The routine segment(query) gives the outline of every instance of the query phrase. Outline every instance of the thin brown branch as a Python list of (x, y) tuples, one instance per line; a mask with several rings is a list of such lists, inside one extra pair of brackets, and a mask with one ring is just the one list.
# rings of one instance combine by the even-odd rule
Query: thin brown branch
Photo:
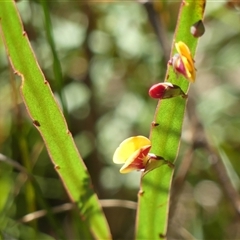
[(219, 155), (216, 150), (212, 147), (208, 140), (204, 131), (204, 129), (200, 121), (197, 117), (197, 115), (195, 109), (196, 109), (194, 100), (190, 98), (189, 100), (190, 102), (188, 110), (190, 119), (195, 122), (195, 126), (197, 126), (199, 134), (196, 135), (194, 143), (195, 147), (200, 146), (200, 147), (204, 147), (210, 157), (208, 158), (217, 176), (226, 195), (231, 202), (236, 211), (237, 214), (240, 219), (240, 198), (239, 194), (235, 188), (234, 187), (232, 183), (225, 167)]
[(209, 145), (208, 148), (209, 156), (209, 160), (217, 176), (226, 195), (228, 197), (232, 204), (235, 209), (239, 219), (240, 219), (240, 197), (238, 192), (233, 185), (229, 177), (226, 169), (221, 159), (214, 149), (212, 149)]
[(106, 208), (117, 207), (126, 208), (134, 210), (138, 209), (137, 208), (137, 203), (133, 201), (126, 200), (110, 199), (103, 199), (101, 200), (100, 201), (100, 202), (102, 206), (102, 207)]
[[(136, 210), (137, 206), (137, 203), (132, 201), (125, 200), (111, 199), (101, 199), (100, 202), (103, 208), (118, 208), (116, 207), (127, 208), (132, 210)], [(40, 210), (28, 214), (19, 219), (19, 222), (25, 223), (30, 222), (37, 219), (41, 218), (47, 215), (49, 211), (45, 210)], [(73, 203), (66, 203), (59, 206), (54, 207), (51, 209), (53, 214), (54, 213), (57, 214), (57, 213), (61, 213), (63, 212), (72, 210), (75, 206), (75, 204)]]
[[(216, 150), (212, 147), (208, 140), (204, 131), (204, 129), (201, 123), (197, 117), (197, 115), (195, 111), (195, 105), (194, 100), (190, 98), (189, 101), (188, 108), (187, 106), (188, 114), (189, 118), (195, 130), (193, 132), (193, 149), (197, 149), (198, 148), (203, 147), (208, 154), (209, 156), (209, 160), (217, 176), (226, 195), (232, 204), (232, 205), (236, 211), (236, 212), (239, 218), (240, 216), (240, 197), (238, 192), (235, 188), (232, 183), (225, 167), (219, 155)], [(180, 189), (179, 186), (178, 184), (178, 189)]]
[(188, 114), (192, 129), (192, 137), (191, 141), (192, 143), (189, 150), (186, 153), (175, 177), (173, 183), (171, 195), (171, 203), (169, 213), (169, 220), (171, 221), (176, 209), (176, 205), (178, 201), (180, 195), (186, 178), (192, 162), (194, 158), (194, 153), (196, 149), (203, 148), (208, 154), (211, 165), (217, 176), (226, 195), (227, 196), (236, 212), (238, 219), (240, 219), (240, 197), (237, 190), (234, 187), (229, 177), (226, 169), (219, 155), (216, 151), (210, 144), (207, 138), (202, 125), (200, 121), (197, 116), (195, 109), (196, 109), (194, 100), (190, 97), (187, 107)]
[[(115, 208), (119, 207), (134, 210), (138, 209), (137, 208), (137, 203), (132, 201), (127, 200), (109, 199), (101, 199), (100, 202), (103, 208)], [(17, 162), (11, 159), (0, 153), (0, 161), (5, 163), (13, 167), (18, 170), (29, 178), (32, 179), (31, 173), (30, 175), (27, 170)], [(47, 210), (39, 210), (26, 215), (19, 220), (19, 221), (24, 223), (33, 221), (33, 220), (46, 216), (48, 212)], [(59, 213), (71, 210), (75, 207), (74, 203), (66, 203), (59, 206), (58, 206), (52, 208), (52, 213)]]
[(170, 46), (167, 39), (167, 36), (165, 28), (162, 22), (161, 16), (155, 10), (153, 4), (153, 2), (149, 0), (139, 0), (140, 3), (143, 3), (148, 15), (149, 21), (151, 24), (155, 32), (161, 47), (162, 47), (163, 54), (166, 65), (169, 59), (170, 51)]
[(3, 162), (4, 162), (18, 170), (23, 173), (29, 176), (30, 176), (26, 168), (25, 168), (17, 162), (0, 153), (0, 161)]
[(172, 188), (171, 193), (171, 203), (169, 213), (169, 217), (170, 221), (173, 216), (176, 209), (176, 205), (178, 201), (180, 195), (182, 191), (183, 186), (194, 157), (194, 153), (196, 149), (200, 148), (205, 146), (205, 142), (206, 142), (202, 126), (199, 121), (196, 115), (195, 110), (195, 106), (194, 102), (190, 97), (188, 103), (187, 108), (188, 116), (190, 121), (191, 133), (191, 137), (190, 142), (192, 142), (189, 149), (187, 151), (184, 155), (184, 157), (178, 170), (174, 179)]
[(186, 157), (184, 157), (180, 166), (178, 170), (174, 179), (171, 191), (171, 203), (169, 213), (169, 219), (171, 220), (175, 212), (179, 197), (182, 191), (187, 174), (191, 166), (191, 164), (193, 160), (194, 150), (196, 150), (192, 147), (191, 146), (184, 156)]

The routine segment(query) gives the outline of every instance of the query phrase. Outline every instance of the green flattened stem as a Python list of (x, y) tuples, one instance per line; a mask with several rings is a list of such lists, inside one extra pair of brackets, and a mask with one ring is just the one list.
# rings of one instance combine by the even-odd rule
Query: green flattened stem
[[(159, 167), (152, 170), (142, 176), (141, 183), (141, 187), (138, 198), (139, 200), (136, 225), (136, 239), (165, 239), (167, 235), (167, 229), (169, 205), (170, 190), (174, 168), (168, 164), (164, 164)], [(176, 160), (180, 143), (182, 127), (187, 99), (180, 96), (178, 97), (160, 100), (156, 109), (154, 120), (151, 131), (150, 138), (152, 145), (150, 152), (167, 160), (173, 163)], [(196, 1), (188, 0), (183, 0), (180, 7), (178, 22), (176, 27), (174, 39), (172, 46), (172, 50), (170, 58), (177, 53), (175, 47), (175, 42), (183, 41), (187, 45), (194, 57), (198, 39), (191, 34), (191, 26), (198, 21), (203, 19), (205, 5), (205, 1), (201, 0)], [(177, 77), (172, 67), (168, 65), (165, 81), (171, 82), (173, 84), (177, 85), (182, 89), (184, 93), (188, 93), (189, 83), (183, 76)]]
[(14, 1), (1, 1), (0, 8), (0, 15), (1, 33), (7, 52), (15, 73), (21, 76), (22, 80), (22, 95), (26, 106), (33, 123), (40, 133), (44, 141), (56, 170), (60, 177), (72, 201), (76, 203), (80, 215), (86, 229), (88, 229), (96, 239), (111, 239), (109, 228), (97, 197), (92, 188), (90, 177), (84, 164), (77, 150), (62, 113), (54, 98), (53, 94), (48, 83), (44, 77), (39, 67), (28, 40), (26, 32), (25, 33)]

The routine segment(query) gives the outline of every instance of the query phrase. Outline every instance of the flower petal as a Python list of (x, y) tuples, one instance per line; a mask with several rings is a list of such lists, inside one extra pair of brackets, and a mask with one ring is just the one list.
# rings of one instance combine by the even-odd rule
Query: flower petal
[(173, 84), (165, 82), (161, 83), (158, 83), (153, 85), (149, 90), (149, 95), (153, 98), (159, 99), (163, 99), (165, 95), (165, 94), (169, 88), (173, 88)]
[(149, 96), (156, 99), (166, 99), (179, 96), (186, 97), (186, 94), (182, 91), (180, 87), (169, 82), (161, 82), (163, 83), (158, 83), (153, 85), (149, 90)]
[(151, 147), (151, 145), (147, 145), (134, 152), (127, 160), (120, 170), (121, 173), (127, 173), (134, 170), (140, 170), (145, 169), (146, 166), (149, 159), (148, 154)]
[[(179, 55), (178, 57), (177, 53), (170, 62), (175, 70), (176, 71), (181, 74), (187, 79), (191, 82), (194, 82), (196, 77), (196, 71), (194, 65), (194, 61), (192, 57), (191, 53), (187, 45), (181, 41), (178, 42), (174, 44)], [(182, 60), (179, 60), (179, 56), (180, 58)]]
[(126, 162), (130, 156), (143, 147), (151, 145), (151, 143), (149, 139), (143, 136), (133, 136), (135, 137), (131, 137), (123, 141), (116, 150), (113, 157), (113, 162), (118, 164)]
[(193, 66), (193, 59), (190, 51), (188, 47), (184, 42), (180, 41), (176, 43), (175, 42), (175, 46), (177, 51), (181, 56), (185, 56), (188, 60), (188, 61), (192, 63)]

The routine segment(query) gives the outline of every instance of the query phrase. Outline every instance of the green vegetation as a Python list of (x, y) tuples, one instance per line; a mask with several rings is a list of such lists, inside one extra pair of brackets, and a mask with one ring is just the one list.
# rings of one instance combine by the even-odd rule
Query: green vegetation
[[(190, 32), (191, 27), (204, 17), (204, 1), (183, 1), (183, 3), (159, 1), (152, 3), (132, 2), (108, 2), (102, 3), (79, 1), (44, 1), (17, 1), (5, 1), (0, 4), (1, 31), (2, 41), (0, 45), (0, 187), (1, 191), (0, 206), (0, 239), (112, 239), (140, 239), (238, 239), (239, 195), (239, 141), (240, 117), (238, 109), (240, 91), (238, 82), (239, 46), (238, 6), (232, 3), (208, 2), (204, 19), (206, 31), (202, 37), (196, 39)], [(150, 136), (152, 146), (150, 152), (167, 160), (169, 164), (158, 164), (145, 174), (135, 171), (124, 175), (119, 173), (119, 167), (111, 161), (115, 150), (124, 139), (137, 135)], [(185, 42), (194, 58), (197, 74), (195, 83), (189, 83), (183, 75), (178, 76), (167, 62), (177, 52), (173, 43), (181, 41)], [(165, 80), (180, 87), (189, 97), (179, 96), (158, 101), (148, 96), (148, 89), (154, 84)]]

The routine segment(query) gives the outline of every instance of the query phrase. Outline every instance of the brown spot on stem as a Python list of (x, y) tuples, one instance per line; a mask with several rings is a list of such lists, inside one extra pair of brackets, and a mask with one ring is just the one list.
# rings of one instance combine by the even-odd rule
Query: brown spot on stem
[(39, 122), (40, 121), (34, 120), (33, 119), (33, 124), (38, 127), (40, 127), (41, 126)]
[(183, 3), (182, 1), (183, 6), (188, 6), (190, 4), (188, 3), (184, 0)]
[(44, 84), (48, 84), (48, 81), (46, 80), (44, 80)]
[(205, 28), (202, 20), (200, 20), (198, 21), (191, 26), (190, 31), (192, 35), (196, 38), (201, 37), (205, 32)]
[(154, 120), (151, 124), (153, 128), (154, 127), (159, 126), (159, 123), (156, 123)]
[(166, 238), (166, 234), (164, 234), (160, 233), (159, 236), (160, 239)]
[(22, 34), (24, 37), (27, 35), (26, 31), (23, 31)]
[(58, 165), (56, 165), (54, 166), (55, 170), (60, 170), (60, 166)]
[(87, 218), (83, 215), (81, 215), (81, 218), (84, 222), (86, 219)]
[(143, 190), (139, 190), (138, 194), (139, 196), (143, 196), (144, 192)]
[(171, 162), (167, 160), (164, 161), (166, 161), (168, 166), (173, 169), (175, 168), (175, 165)]

